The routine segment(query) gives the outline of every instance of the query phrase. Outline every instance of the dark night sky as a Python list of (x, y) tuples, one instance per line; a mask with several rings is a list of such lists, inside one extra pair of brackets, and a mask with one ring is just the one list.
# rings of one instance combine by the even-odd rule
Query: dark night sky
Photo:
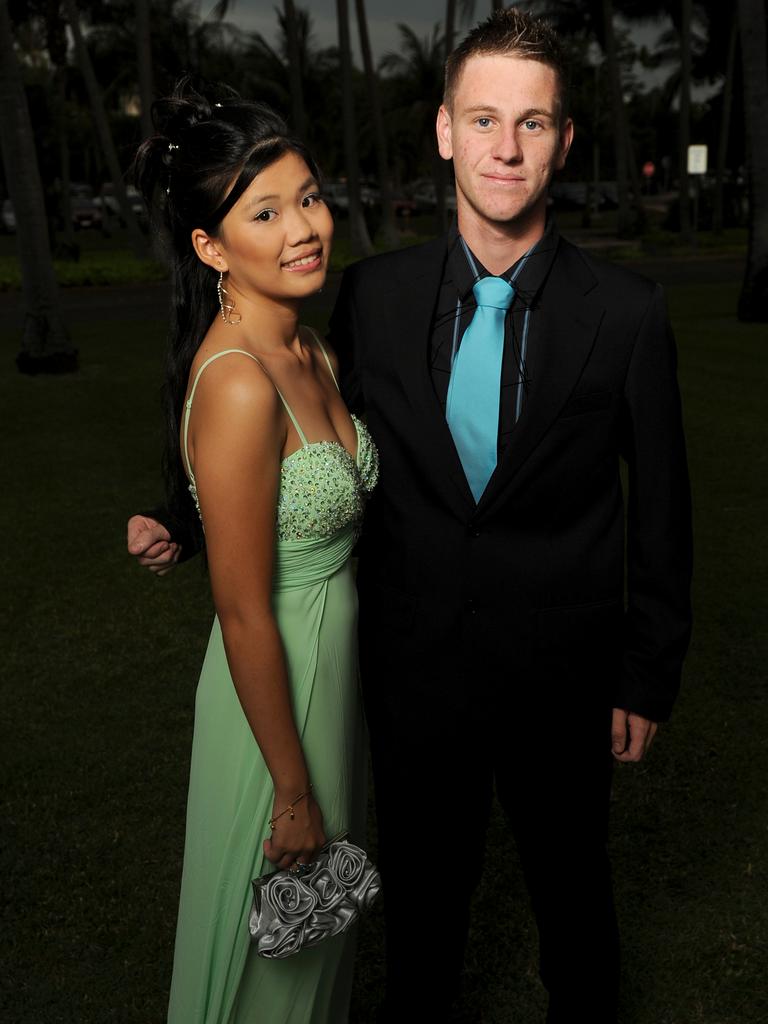
[[(445, 17), (445, 0), (366, 0), (369, 29), (374, 56), (376, 60), (389, 51), (398, 51), (400, 38), (397, 26), (400, 22), (406, 23), (421, 38), (431, 36), (434, 25)], [(272, 44), (276, 41), (277, 27), (276, 7), (282, 7), (280, 0), (233, 0), (226, 20), (232, 25), (259, 32)], [(314, 44), (320, 48), (337, 44), (336, 0), (296, 0), (297, 6), (311, 10)], [(636, 40), (652, 47), (665, 25), (657, 22), (633, 27)], [(491, 0), (475, 0), (475, 17), (469, 25), (457, 27), (457, 42), (471, 25), (485, 18), (491, 11)], [(351, 34), (355, 63), (361, 68), (354, 0), (348, 0), (351, 23)], [(207, 17), (214, 5), (214, 0), (200, 0), (200, 14)], [(645, 72), (644, 76), (648, 84), (665, 75), (663, 71), (656, 74)]]
[[(376, 59), (388, 51), (398, 49), (399, 39), (397, 24), (405, 21), (420, 37), (431, 35), (433, 25), (444, 17), (445, 0), (366, 0), (370, 37)], [(235, 0), (226, 19), (230, 23), (261, 32), (270, 43), (274, 40), (277, 21), (275, 6), (282, 6), (279, 0)], [(333, 45), (337, 42), (336, 11), (336, 0), (297, 0), (297, 6), (310, 9), (315, 41), (318, 48)], [(351, 28), (356, 64), (361, 64), (357, 43), (357, 26), (354, 14), (354, 0), (348, 0), (350, 10)], [(490, 12), (490, 0), (479, 0), (476, 4), (477, 21)], [(213, 6), (213, 0), (201, 0), (200, 12), (204, 17)]]

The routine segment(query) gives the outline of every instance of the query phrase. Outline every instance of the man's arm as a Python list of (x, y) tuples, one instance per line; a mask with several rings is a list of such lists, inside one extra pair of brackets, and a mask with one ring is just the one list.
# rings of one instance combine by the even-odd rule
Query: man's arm
[(164, 575), (179, 562), (189, 559), (202, 550), (203, 544), (202, 534), (195, 524), (165, 508), (159, 508), (132, 516), (127, 523), (127, 539), (128, 553), (137, 558), (139, 564), (160, 576)]
[(611, 736), (612, 752), (615, 759), (621, 762), (640, 762), (648, 751), (655, 736), (658, 727), (657, 723), (634, 713), (629, 712), (622, 708), (613, 708)]
[[(625, 722), (631, 737), (634, 716), (652, 723), (667, 720), (679, 688), (683, 660), (689, 643), (691, 628), (690, 585), (692, 566), (691, 500), (677, 376), (676, 348), (660, 286), (656, 287), (637, 335), (626, 378), (624, 397), (623, 452), (629, 471), (627, 522), (627, 612), (625, 618), (622, 674), (615, 702), (616, 707), (630, 713)], [(628, 743), (628, 750), (646, 741), (639, 733)]]
[(140, 565), (148, 567), (151, 571), (160, 576), (166, 574), (179, 560), (181, 548), (180, 544), (173, 541), (167, 528), (150, 516), (138, 515), (131, 516), (127, 525), (127, 545), (129, 554), (136, 557)]
[(348, 409), (358, 415), (364, 415), (365, 405), (360, 374), (359, 343), (361, 337), (357, 321), (357, 313), (352, 296), (355, 264), (344, 271), (337, 299), (329, 321), (328, 340), (336, 354), (339, 362), (341, 392)]

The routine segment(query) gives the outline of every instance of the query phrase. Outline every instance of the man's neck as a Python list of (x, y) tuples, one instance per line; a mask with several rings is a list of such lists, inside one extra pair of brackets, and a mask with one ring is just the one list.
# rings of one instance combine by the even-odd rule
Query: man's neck
[(481, 218), (470, 208), (462, 209), (460, 204), (457, 214), (458, 230), (471, 251), (489, 272), (494, 275), (501, 275), (516, 262), (537, 242), (543, 237), (546, 229), (546, 211), (543, 210), (524, 224), (506, 223), (495, 224)]

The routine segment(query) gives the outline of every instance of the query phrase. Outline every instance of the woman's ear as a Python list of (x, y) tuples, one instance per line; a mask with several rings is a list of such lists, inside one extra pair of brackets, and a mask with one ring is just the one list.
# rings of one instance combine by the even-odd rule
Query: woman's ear
[(218, 240), (209, 236), (203, 229), (194, 229), (191, 236), (192, 246), (197, 256), (202, 262), (218, 271), (227, 272), (228, 267)]

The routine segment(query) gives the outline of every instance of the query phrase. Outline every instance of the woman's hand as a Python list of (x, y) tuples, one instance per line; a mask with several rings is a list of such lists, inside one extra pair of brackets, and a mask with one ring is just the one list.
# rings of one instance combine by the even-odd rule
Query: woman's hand
[(290, 813), (281, 814), (288, 806), (291, 800), (276, 795), (273, 807), (273, 819), (278, 815), (282, 815), (276, 820), (271, 836), (265, 840), (263, 845), (265, 856), (280, 869), (290, 868), (297, 863), (309, 865), (326, 841), (320, 809), (311, 792), (294, 805), (293, 820)]

